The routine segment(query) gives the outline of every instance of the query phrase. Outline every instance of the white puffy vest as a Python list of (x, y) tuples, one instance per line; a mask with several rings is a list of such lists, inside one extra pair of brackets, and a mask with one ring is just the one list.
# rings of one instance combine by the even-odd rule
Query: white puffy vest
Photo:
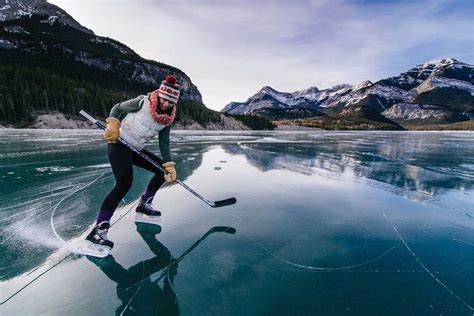
[(120, 137), (135, 147), (136, 149), (141, 150), (145, 147), (145, 143), (158, 134), (165, 126), (156, 122), (151, 115), (149, 109), (149, 97), (144, 97), (140, 102), (142, 105), (140, 111), (133, 113), (127, 113), (126, 117), (122, 120), (120, 130)]

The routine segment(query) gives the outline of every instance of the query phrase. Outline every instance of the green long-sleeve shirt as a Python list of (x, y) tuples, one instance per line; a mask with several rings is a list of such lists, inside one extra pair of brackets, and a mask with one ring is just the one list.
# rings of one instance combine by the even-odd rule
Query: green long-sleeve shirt
[[(110, 112), (110, 116), (122, 120), (124, 119), (127, 113), (138, 112), (142, 108), (144, 99), (148, 96), (142, 95), (132, 99), (128, 100), (117, 104), (113, 106)], [(170, 133), (171, 127), (167, 126), (160, 131), (159, 132), (159, 146), (163, 161), (166, 162), (172, 161), (171, 159), (170, 144)]]

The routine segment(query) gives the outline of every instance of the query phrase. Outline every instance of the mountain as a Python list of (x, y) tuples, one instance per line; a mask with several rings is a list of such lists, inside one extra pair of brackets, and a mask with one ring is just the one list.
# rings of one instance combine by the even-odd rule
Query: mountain
[(105, 118), (115, 103), (155, 90), (167, 75), (172, 74), (177, 77), (182, 88), (177, 120), (180, 126), (191, 125), (204, 127), (209, 124), (213, 128), (218, 128), (219, 124), (224, 128), (246, 128), (242, 124), (218, 112), (210, 110), (202, 103), (202, 97), (198, 89), (183, 71), (175, 67), (151, 60), (144, 59), (127, 46), (113, 39), (95, 35), (93, 31), (81, 25), (63, 10), (43, 0), (0, 0), (0, 125), (20, 127), (45, 125), (38, 120), (40, 115), (51, 114), (50, 116), (69, 119), (77, 119), (79, 110), (84, 109), (92, 114)]
[(30, 17), (34, 15), (39, 15), (49, 17), (42, 23), (51, 23), (58, 22), (72, 27), (85, 33), (94, 34), (92, 31), (82, 26), (66, 12), (60, 8), (54, 5), (49, 3), (45, 0), (4, 0), (0, 2), (0, 22), (18, 19), (25, 17)]
[(448, 59), (436, 60), (418, 65), (404, 73), (402, 73), (397, 77), (393, 77), (379, 81), (378, 83), (387, 85), (388, 86), (395, 86), (404, 90), (408, 91), (418, 86), (428, 79), (435, 77), (441, 77), (464, 81), (473, 84), (474, 82), (474, 75), (473, 66), (458, 61), (452, 58), (446, 58)]
[[(374, 127), (382, 123), (397, 129), (401, 127), (410, 128), (417, 125), (438, 124), (446, 124), (474, 119), (474, 66), (449, 58), (418, 65), (396, 77), (387, 78), (373, 83), (368, 80), (352, 86), (347, 84), (338, 85), (328, 89), (320, 90), (315, 87), (290, 93), (277, 91), (267, 86), (251, 97), (245, 102), (233, 102), (224, 107), (223, 112), (234, 114), (251, 114), (258, 115), (275, 120), (275, 116), (268, 109), (278, 110), (280, 114), (289, 109), (309, 109), (327, 114), (327, 116), (316, 119), (307, 119), (296, 122), (308, 126), (323, 127), (334, 126), (335, 121), (340, 128), (356, 128), (365, 129), (364, 126), (371, 125), (372, 120), (377, 117)], [(281, 114), (280, 119), (292, 119), (292, 113), (286, 116)], [(360, 126), (354, 125), (357, 120)], [(356, 116), (351, 117), (351, 113)]]
[(280, 108), (284, 109), (291, 108), (302, 108), (315, 109), (321, 107), (325, 107), (332, 102), (349, 91), (353, 87), (347, 84), (342, 84), (323, 90), (318, 90), (318, 88), (314, 87), (292, 93), (280, 92), (270, 87), (266, 86), (246, 101), (241, 103), (237, 102), (232, 102), (223, 108), (222, 112), (233, 114), (250, 114), (259, 109), (264, 108)]

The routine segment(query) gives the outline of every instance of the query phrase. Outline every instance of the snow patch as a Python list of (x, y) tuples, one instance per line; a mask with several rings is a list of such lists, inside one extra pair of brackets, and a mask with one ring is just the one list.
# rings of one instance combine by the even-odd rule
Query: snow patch
[(286, 104), (292, 97), (292, 95), (288, 93), (283, 93), (275, 90), (267, 86), (263, 88), (262, 88), (258, 94), (256, 95), (259, 96), (263, 96), (267, 94), (279, 102), (284, 103)]
[(370, 95), (376, 95), (391, 101), (403, 101), (405, 102), (410, 101), (406, 91), (392, 86), (387, 86), (379, 84), (375, 84), (368, 89), (361, 89), (353, 91), (334, 100), (329, 100), (331, 101), (324, 106), (328, 106), (326, 107), (334, 106), (341, 103), (345, 104), (347, 106), (355, 104), (359, 102)]
[(19, 10), (16, 10), (14, 14), (18, 16), (27, 16), (31, 17), (33, 12), (33, 10), (31, 10), (31, 9), (27, 11), (21, 9), (17, 9)]
[(10, 33), (27, 34), (29, 35), (30, 33), (23, 28), (19, 26), (8, 26), (3, 28), (4, 30), (5, 31)]
[(58, 16), (49, 16), (47, 20), (41, 20), (40, 23), (46, 23), (50, 25), (52, 25), (56, 22), (60, 21), (60, 17)]
[(18, 45), (10, 41), (4, 39), (0, 39), (0, 48), (7, 49), (14, 49), (18, 48)]
[(458, 69), (467, 68), (474, 69), (474, 66), (460, 62), (452, 58), (446, 58), (448, 59), (435, 60), (422, 64), (418, 65), (410, 70), (404, 74), (412, 75), (424, 79), (428, 79), (428, 77), (432, 77), (446, 69)]
[(94, 38), (90, 39), (91, 42), (99, 44), (107, 44), (112, 46), (116, 49), (121, 53), (125, 55), (130, 54), (133, 52), (125, 46), (122, 46), (110, 40), (105, 38), (96, 37)]
[(367, 81), (364, 81), (354, 86), (352, 89), (354, 91), (360, 90), (368, 87), (372, 85), (373, 83), (369, 80), (365, 80)]
[(433, 60), (423, 64), (419, 65), (422, 68), (427, 68), (443, 66), (450, 65), (456, 63), (457, 63), (457, 61), (451, 58), (449, 58), (445, 59)]
[(448, 88), (453, 87), (467, 91), (474, 95), (474, 86), (468, 82), (461, 80), (447, 78), (443, 77), (433, 76), (426, 80), (415, 89), (419, 94), (438, 88)]
[(51, 167), (47, 167), (35, 168), (36, 171), (41, 172), (64, 172), (69, 171), (75, 168), (72, 166), (68, 167), (56, 166), (49, 166)]
[(76, 56), (75, 60), (83, 63), (89, 66), (95, 67), (100, 69), (103, 70), (110, 71), (112, 70), (112, 66), (111, 62), (106, 60), (92, 57), (91, 56), (90, 54), (84, 52), (81, 52)]
[(108, 163), (104, 163), (106, 164), (101, 164), (88, 166), (88, 168), (97, 169), (111, 168), (110, 167), (112, 166)]
[(390, 119), (413, 120), (418, 120), (432, 118), (440, 118), (444, 116), (447, 112), (438, 106), (432, 105), (424, 105), (405, 103), (397, 103), (387, 110), (381, 113), (386, 117)]

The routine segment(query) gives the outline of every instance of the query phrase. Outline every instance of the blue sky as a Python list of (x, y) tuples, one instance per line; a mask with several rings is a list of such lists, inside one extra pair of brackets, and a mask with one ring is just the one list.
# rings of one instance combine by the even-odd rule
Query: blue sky
[(374, 81), (399, 74), (418, 64), (437, 59), (451, 57), (474, 65), (474, 0), (405, 1), (345, 0), (277, 0), (273, 1), (239, 0), (206, 0), (202, 1), (184, 0), (163, 1), (141, 0), (49, 0), (64, 9), (83, 25), (93, 30), (97, 35), (111, 37), (129, 46), (144, 58), (156, 60), (180, 68), (189, 76), (202, 93), (204, 103), (210, 108), (219, 110), (232, 101), (244, 101), (266, 84), (280, 91), (290, 92), (316, 86), (321, 89), (342, 83), (356, 84), (364, 80)]

